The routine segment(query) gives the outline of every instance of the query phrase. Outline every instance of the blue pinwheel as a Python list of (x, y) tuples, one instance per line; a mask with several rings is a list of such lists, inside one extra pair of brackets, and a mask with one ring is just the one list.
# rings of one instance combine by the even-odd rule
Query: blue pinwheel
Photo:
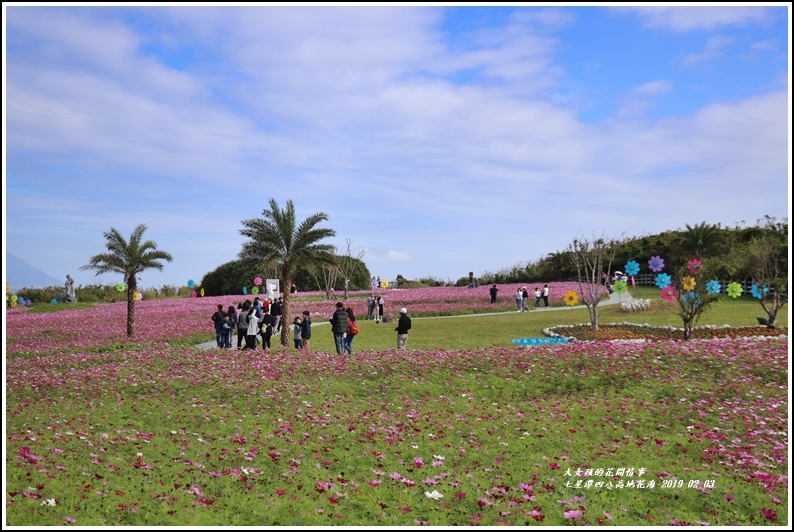
[(672, 283), (672, 280), (669, 274), (661, 273), (656, 276), (655, 285), (661, 289), (664, 289)]
[(767, 286), (762, 287), (764, 288), (759, 288), (759, 286), (755, 283), (754, 283), (751, 288), (751, 295), (756, 298), (761, 299), (763, 298), (766, 293), (768, 293), (769, 290)]
[(708, 294), (713, 295), (719, 294), (721, 291), (721, 283), (716, 280), (711, 280), (706, 283), (706, 289)]
[(694, 291), (690, 291), (683, 294), (682, 299), (683, 303), (687, 306), (691, 307), (695, 307), (700, 304), (700, 299), (697, 293), (693, 292)]
[(192, 289), (195, 285), (195, 281), (193, 279), (189, 279), (187, 282), (187, 286)]
[(624, 268), (626, 275), (631, 276), (635, 276), (639, 274), (640, 269), (640, 265), (635, 261), (631, 260), (626, 263)]

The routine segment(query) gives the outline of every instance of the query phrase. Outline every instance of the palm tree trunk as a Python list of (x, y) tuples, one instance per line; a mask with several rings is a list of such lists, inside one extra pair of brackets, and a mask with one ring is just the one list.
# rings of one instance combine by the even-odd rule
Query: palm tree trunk
[(134, 287), (128, 284), (127, 295), (127, 336), (131, 338), (134, 334), (135, 306), (134, 295)]
[[(289, 321), (290, 313), (289, 302), (290, 304), (290, 290), (289, 289), (282, 291), (283, 301), (281, 311), (282, 315), (281, 322), (281, 345), (285, 347), (289, 347), (290, 343), (291, 321)], [(292, 280), (291, 276), (284, 276), (284, 287), (291, 287)]]

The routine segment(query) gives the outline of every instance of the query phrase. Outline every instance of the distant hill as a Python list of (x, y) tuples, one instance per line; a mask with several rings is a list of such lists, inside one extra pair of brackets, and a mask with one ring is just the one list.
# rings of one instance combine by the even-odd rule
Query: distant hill
[(7, 251), (5, 268), (6, 270), (6, 284), (10, 286), (14, 292), (22, 288), (40, 288), (63, 285), (63, 281), (59, 280), (36, 268)]

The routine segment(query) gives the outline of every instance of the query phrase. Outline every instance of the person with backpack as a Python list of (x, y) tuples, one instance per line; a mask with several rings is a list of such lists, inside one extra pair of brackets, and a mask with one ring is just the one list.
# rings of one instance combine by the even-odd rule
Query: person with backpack
[(348, 328), (346, 333), (345, 342), (344, 346), (345, 350), (348, 354), (352, 354), (352, 343), (355, 337), (359, 332), (359, 330), (354, 312), (352, 308), (348, 307), (346, 310), (347, 316)]

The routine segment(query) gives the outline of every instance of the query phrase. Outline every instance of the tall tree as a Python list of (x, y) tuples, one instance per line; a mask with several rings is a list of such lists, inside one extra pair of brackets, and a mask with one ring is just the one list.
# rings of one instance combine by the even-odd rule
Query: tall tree
[(81, 267), (80, 270), (95, 270), (97, 275), (110, 272), (122, 273), (127, 293), (127, 337), (134, 336), (135, 304), (134, 294), (137, 290), (138, 275), (148, 269), (156, 269), (162, 271), (164, 266), (161, 260), (172, 262), (172, 257), (169, 253), (157, 249), (156, 243), (150, 240), (142, 241), (143, 234), (146, 230), (146, 225), (142, 224), (136, 227), (130, 236), (129, 243), (114, 227), (103, 234), (106, 240), (106, 247), (108, 251), (91, 257), (88, 264)]
[(748, 268), (754, 283), (752, 295), (759, 300), (760, 304), (767, 315), (767, 328), (776, 328), (776, 319), (778, 312), (786, 302), (788, 275), (787, 264), (783, 258), (784, 254), (788, 252), (786, 243), (779, 238), (770, 234), (766, 236), (753, 238), (747, 245), (745, 256), (748, 263)]
[(602, 274), (611, 271), (612, 262), (623, 242), (615, 239), (608, 240), (603, 237), (590, 239), (577, 238), (568, 246), (568, 254), (573, 263), (577, 273), (579, 288), (579, 296), (586, 306), (590, 316), (592, 330), (598, 330), (599, 326), (598, 321), (599, 317), (597, 309), (602, 289)]
[(719, 224), (711, 225), (704, 221), (699, 224), (692, 226), (685, 224), (686, 230), (683, 232), (679, 246), (682, 254), (681, 258), (688, 260), (693, 258), (702, 259), (709, 256), (713, 256), (722, 240), (722, 233)]
[(281, 282), (283, 300), (281, 338), (281, 345), (288, 348), (290, 331), (288, 319), (290, 315), (289, 303), (292, 280), (298, 268), (327, 265), (335, 265), (334, 246), (320, 243), (324, 239), (336, 236), (333, 229), (315, 227), (320, 223), (328, 220), (328, 215), (322, 212), (313, 214), (298, 224), (296, 218), (295, 209), (292, 200), (287, 200), (285, 208), (281, 209), (275, 199), (271, 197), (268, 209), (263, 210), (261, 218), (242, 220), (243, 228), (239, 233), (250, 240), (245, 242), (239, 255), (243, 259), (255, 259), (263, 261), (266, 265), (277, 263)]

